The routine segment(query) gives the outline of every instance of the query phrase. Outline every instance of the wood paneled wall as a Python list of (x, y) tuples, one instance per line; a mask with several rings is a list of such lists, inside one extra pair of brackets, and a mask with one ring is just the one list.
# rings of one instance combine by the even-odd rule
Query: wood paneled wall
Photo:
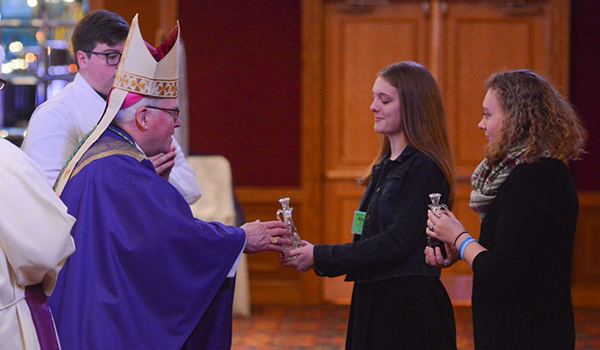
[(600, 245), (600, 209), (600, 193), (592, 193), (588, 192), (579, 194), (580, 206), (580, 210), (574, 249), (573, 264), (572, 287), (572, 296), (574, 306), (585, 307), (593, 307), (600, 308), (600, 255), (598, 252)]
[[(244, 208), (247, 220), (273, 220), (279, 207), (278, 198), (291, 197), (294, 209), (294, 218), (302, 236), (314, 244), (334, 243), (342, 239), (338, 233), (328, 234), (334, 227), (348, 227), (348, 219), (339, 213), (353, 210), (353, 201), (360, 197), (363, 189), (351, 184), (331, 183), (333, 197), (326, 196), (324, 179), (328, 176), (335, 180), (341, 176), (339, 169), (325, 169), (325, 153), (333, 151), (330, 139), (325, 137), (324, 110), (326, 104), (324, 82), (327, 78), (323, 61), (325, 37), (324, 30), (325, 13), (324, 4), (336, 1), (302, 0), (301, 5), (301, 76), (299, 81), (301, 98), (299, 169), (300, 185), (270, 187), (266, 185), (237, 187), (236, 194)], [(478, 218), (463, 204), (467, 202), (470, 188), (464, 177), (473, 170), (473, 162), (479, 161), (481, 139), (476, 132), (460, 134), (460, 124), (473, 122), (478, 118), (480, 104), (470, 105), (459, 98), (465, 95), (464, 89), (472, 84), (481, 84), (494, 67), (490, 66), (484, 75), (463, 79), (465, 71), (457, 68), (461, 61), (470, 57), (476, 61), (495, 59), (495, 54), (511, 54), (513, 47), (496, 41), (487, 42), (478, 50), (467, 56), (453, 55), (452, 52), (463, 52), (485, 32), (477, 32), (478, 25), (473, 18), (477, 13), (460, 9), (458, 0), (442, 1), (408, 2), (421, 6), (429, 2), (430, 16), (439, 16), (439, 21), (430, 22), (431, 30), (442, 29), (435, 35), (429, 31), (415, 33), (415, 37), (422, 36), (427, 43), (416, 50), (424, 50), (418, 59), (423, 59), (432, 73), (439, 78), (445, 94), (457, 90), (458, 99), (447, 101), (449, 112), (457, 117), (452, 123), (457, 161), (457, 170), (463, 177), (457, 188), (457, 216), (466, 218), (471, 231), (478, 232)], [(313, 304), (328, 300), (344, 301), (344, 297), (335, 286), (323, 288), (324, 279), (317, 277), (311, 272), (304, 274), (280, 267), (277, 254), (267, 253), (249, 256), (252, 303), (257, 304)], [(549, 2), (556, 4), (551, 7), (549, 19), (535, 20), (530, 24), (525, 23), (511, 37), (518, 36), (522, 42), (516, 46), (536, 45), (541, 41), (551, 40), (548, 47), (522, 59), (536, 61), (536, 55), (549, 54), (552, 60), (534, 68), (545, 72), (564, 93), (568, 93), (569, 69), (556, 68), (568, 66), (569, 41), (568, 0), (542, 0), (529, 2), (524, 6), (518, 6), (519, 2), (497, 0), (486, 3), (517, 3), (511, 11), (516, 15), (532, 16), (539, 10), (537, 5)], [(600, 196), (597, 192), (581, 193), (581, 209), (574, 256), (573, 293), (574, 304), (578, 306), (593, 305), (600, 307), (600, 271), (594, 248), (598, 246), (597, 233), (600, 227)], [(178, 0), (132, 0), (124, 3), (110, 0), (91, 0), (91, 9), (105, 8), (120, 14), (129, 21), (139, 11), (143, 19), (140, 23), (143, 33), (154, 33), (155, 44), (160, 42), (162, 36), (170, 31), (178, 16)], [(549, 24), (563, 33), (556, 38), (540, 35)], [(464, 275), (469, 273), (468, 266), (459, 262), (450, 273)], [(507, 25), (502, 19), (489, 18), (499, 29)], [(351, 176), (359, 174), (363, 165), (357, 164), (352, 167)], [(201, 123), (192, 132), (198, 133), (219, 131), (201, 129)], [(447, 13), (447, 5), (453, 5), (453, 12)], [(190, 96), (191, 101), (202, 96)], [(260, 151), (244, 149), (238, 152)], [(390, 1), (394, 5), (403, 1)], [(382, 67), (390, 62), (381, 62)], [(463, 1), (470, 4), (477, 1)], [(188, 61), (196, 59), (188, 56)]]
[[(568, 51), (561, 44), (568, 43), (568, 27), (557, 29), (561, 23), (569, 23), (569, 9), (564, 2), (548, 0), (516, 6), (509, 2), (445, 1), (432, 0), (424, 2), (401, 1), (358, 5), (337, 1), (322, 1), (323, 23), (321, 35), (324, 39), (321, 62), (323, 73), (323, 138), (329, 143), (323, 149), (323, 188), (325, 208), (338, 211), (330, 215), (336, 220), (332, 223), (324, 223), (322, 231), (326, 243), (341, 244), (351, 241), (350, 228), (353, 212), (357, 208), (363, 190), (356, 187), (355, 179), (361, 176), (376, 154), (380, 139), (373, 131), (372, 113), (368, 110), (372, 99), (370, 91), (377, 72), (386, 66), (399, 61), (410, 60), (423, 64), (434, 73), (444, 98), (457, 179), (457, 194), (454, 210), (472, 235), (477, 237), (479, 232), (479, 218), (469, 209), (470, 175), (482, 158), (487, 141), (477, 125), (481, 118), (481, 104), (485, 93), (484, 82), (490, 74), (500, 70), (529, 68), (552, 80), (563, 92), (568, 90)], [(325, 299), (332, 302), (340, 302), (349, 300), (351, 285), (336, 279), (324, 279)], [(443, 271), (447, 275), (462, 275), (471, 273), (467, 266), (461, 263)]]
[[(251, 299), (253, 305), (268, 305), (273, 304), (292, 305), (317, 304), (321, 302), (322, 298), (320, 290), (320, 279), (311, 272), (304, 274), (292, 269), (283, 267), (279, 262), (279, 254), (274, 252), (269, 252), (248, 256), (248, 266), (249, 270)], [(242, 203), (247, 221), (252, 221), (256, 220), (267, 221), (276, 219), (276, 211), (282, 207), (278, 202), (279, 198), (289, 197), (295, 224), (302, 238), (312, 242), (319, 242), (318, 232), (311, 230), (319, 216), (310, 206), (313, 201), (301, 189), (285, 188), (256, 189), (252, 188), (236, 188), (237, 199)]]

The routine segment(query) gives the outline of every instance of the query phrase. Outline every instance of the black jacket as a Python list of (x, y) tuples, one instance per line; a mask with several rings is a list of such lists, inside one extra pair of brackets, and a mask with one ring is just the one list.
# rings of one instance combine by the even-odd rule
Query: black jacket
[(442, 193), (442, 203), (448, 202), (449, 186), (441, 170), (434, 161), (422, 152), (407, 147), (396, 160), (390, 160), (388, 155), (377, 165), (373, 166), (372, 179), (358, 209), (366, 212), (362, 235), (355, 235), (352, 243), (340, 245), (323, 245), (314, 247), (315, 272), (319, 275), (332, 277), (347, 274), (346, 280), (361, 282), (378, 281), (408, 275), (440, 276), (440, 270), (425, 263), (424, 251), (426, 244), (426, 236), (425, 231), (430, 193)]
[(574, 240), (579, 208), (577, 192), (566, 165), (559, 160), (543, 159), (538, 162), (518, 165), (510, 174), (501, 186), (482, 223), (479, 241), (487, 250), (477, 255), (473, 262), (473, 288), (472, 305), (475, 348), (480, 349), (575, 349), (575, 328), (571, 297), (571, 266)]

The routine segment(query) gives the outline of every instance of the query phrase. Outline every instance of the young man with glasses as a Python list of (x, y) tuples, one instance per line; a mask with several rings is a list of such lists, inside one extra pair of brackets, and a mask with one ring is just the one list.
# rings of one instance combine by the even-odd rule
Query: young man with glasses
[[(105, 10), (91, 11), (79, 21), (73, 32), (72, 41), (73, 50), (79, 70), (73, 82), (69, 84), (58, 94), (38, 107), (31, 117), (22, 149), (37, 163), (44, 169), (50, 184), (54, 184), (61, 170), (79, 142), (97, 124), (105, 109), (107, 96), (112, 88), (130, 26), (123, 18), (118, 15)], [(181, 192), (188, 203), (193, 203), (200, 197), (201, 192), (195, 178), (195, 173), (187, 164), (180, 147), (173, 137), (170, 149), (150, 159), (159, 175), (166, 179)]]

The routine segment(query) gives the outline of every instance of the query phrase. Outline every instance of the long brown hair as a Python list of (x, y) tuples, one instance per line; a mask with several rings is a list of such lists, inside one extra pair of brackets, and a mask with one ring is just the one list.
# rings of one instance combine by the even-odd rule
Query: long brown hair
[(584, 150), (587, 134), (573, 108), (552, 85), (540, 76), (529, 70), (518, 70), (494, 73), (484, 85), (494, 93), (504, 113), (496, 141), (488, 145), (486, 149), (486, 157), (492, 166), (498, 164), (506, 155), (509, 151), (522, 148), (526, 149), (522, 157), (524, 162), (530, 163), (545, 157), (566, 161), (572, 159), (577, 159)]
[[(449, 206), (453, 202), (454, 176), (454, 171), (444, 109), (440, 91), (435, 79), (425, 67), (415, 62), (406, 61), (387, 66), (376, 75), (384, 79), (398, 90), (401, 118), (401, 130), (404, 134), (408, 145), (426, 154), (433, 159), (443, 172), (451, 190), (450, 197), (446, 201)], [(381, 160), (391, 149), (389, 139), (384, 135), (378, 155), (366, 171), (366, 175), (358, 181), (362, 185), (367, 185), (371, 179), (371, 169), (373, 165), (378, 164)]]

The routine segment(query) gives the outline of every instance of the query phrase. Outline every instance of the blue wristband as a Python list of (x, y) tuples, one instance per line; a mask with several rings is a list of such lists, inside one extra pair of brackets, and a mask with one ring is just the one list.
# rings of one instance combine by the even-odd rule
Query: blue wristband
[(464, 260), (464, 251), (465, 251), (467, 246), (471, 243), (476, 242), (476, 241), (474, 238), (470, 237), (468, 238), (466, 238), (460, 245), (459, 249), (459, 253), (461, 257), (462, 260)]

